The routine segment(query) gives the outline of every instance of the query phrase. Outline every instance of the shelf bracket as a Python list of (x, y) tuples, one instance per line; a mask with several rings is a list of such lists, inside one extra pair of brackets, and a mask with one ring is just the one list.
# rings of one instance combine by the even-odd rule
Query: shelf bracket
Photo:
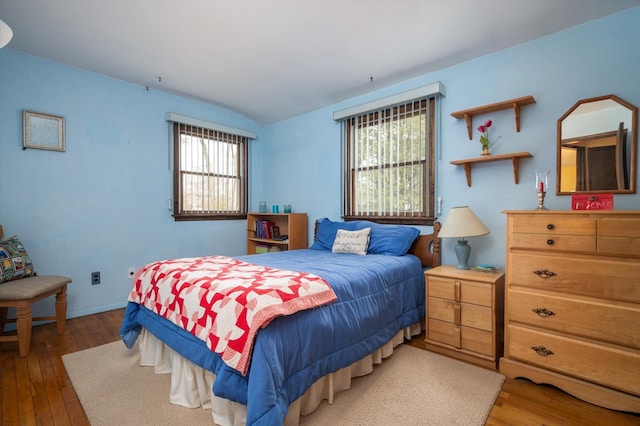
[(515, 184), (518, 184), (519, 182), (519, 157), (513, 157), (512, 160), (513, 166), (514, 180)]
[(472, 140), (472, 118), (473, 116), (465, 112), (464, 117), (468, 131), (469, 140)]
[(465, 174), (468, 187), (470, 187), (472, 186), (471, 181), (471, 164), (473, 163), (464, 163), (463, 166), (464, 172)]

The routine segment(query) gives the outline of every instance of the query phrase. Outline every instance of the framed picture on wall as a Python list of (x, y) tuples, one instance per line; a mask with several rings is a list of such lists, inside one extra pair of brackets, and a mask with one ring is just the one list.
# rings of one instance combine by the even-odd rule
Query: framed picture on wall
[(23, 149), (31, 148), (65, 152), (65, 146), (64, 117), (23, 110)]

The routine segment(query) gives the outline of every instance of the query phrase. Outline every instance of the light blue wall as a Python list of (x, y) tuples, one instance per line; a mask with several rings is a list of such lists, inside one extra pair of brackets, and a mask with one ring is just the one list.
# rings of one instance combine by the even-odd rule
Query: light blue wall
[[(441, 135), (437, 166), (437, 195), (443, 199), (441, 221), (452, 206), (469, 205), (490, 230), (490, 235), (470, 239), (472, 263), (488, 263), (505, 266), (505, 217), (502, 210), (533, 209), (538, 206), (534, 186), (536, 169), (551, 170), (550, 186), (554, 192), (547, 194), (545, 205), (551, 209), (570, 209), (570, 196), (555, 196), (557, 119), (578, 100), (612, 93), (631, 103), (640, 106), (640, 6), (621, 13), (429, 74), (320, 110), (271, 125), (263, 129), (263, 157), (270, 184), (263, 193), (266, 200), (282, 203), (291, 202), (296, 210), (308, 212), (310, 219), (325, 217), (340, 220), (340, 128), (332, 119), (333, 111), (440, 81), (446, 86), (446, 96), (442, 100)], [(475, 165), (472, 170), (472, 187), (467, 187), (462, 167), (451, 165), (449, 161), (480, 156), (480, 147), (477, 126), (487, 119), (492, 119), (491, 138), (501, 136), (500, 142), (491, 150), (493, 154), (529, 151), (534, 157), (520, 161), (520, 184), (514, 183), (511, 161)], [(535, 96), (536, 104), (521, 108), (521, 131), (516, 133), (513, 109), (480, 116), (474, 120), (473, 141), (468, 139), (465, 121), (452, 118), (452, 112), (529, 95)], [(615, 196), (615, 209), (640, 209), (640, 194)], [(454, 240), (443, 240), (443, 263), (455, 263)]]
[[(4, 48), (0, 50), (0, 221), (7, 235), (17, 234), (23, 241), (40, 273), (69, 275), (74, 281), (69, 288), (69, 313), (72, 317), (123, 306), (131, 285), (127, 272), (128, 267), (140, 267), (154, 260), (214, 254), (236, 255), (246, 253), (245, 222), (239, 221), (175, 222), (168, 210), (172, 179), (169, 170), (168, 125), (165, 119), (166, 112), (173, 112), (249, 130), (260, 133), (258, 125), (228, 110), (109, 78)], [(66, 127), (66, 153), (22, 148), (22, 109), (64, 116)], [(102, 284), (91, 286), (90, 277), (91, 271), (100, 271)]]
[[(472, 239), (472, 263), (505, 264), (505, 209), (534, 209), (537, 204), (533, 186), (535, 168), (552, 170), (551, 187), (555, 188), (556, 120), (579, 99), (613, 93), (632, 104), (640, 105), (640, 52), (636, 46), (640, 36), (640, 7), (562, 32), (386, 88), (375, 88), (370, 94), (264, 127), (224, 109), (65, 66), (5, 48), (0, 50), (0, 220), (7, 234), (20, 235), (40, 272), (71, 275), (73, 282), (69, 289), (69, 317), (77, 316), (123, 306), (132, 281), (127, 279), (127, 268), (166, 258), (215, 254), (235, 255), (245, 253), (245, 226), (243, 221), (203, 222), (174, 222), (167, 208), (171, 181), (168, 169), (168, 128), (163, 116), (169, 111), (254, 131), (259, 137), (250, 146), (250, 209), (256, 210), (259, 199), (274, 204), (292, 203), (294, 211), (308, 212), (311, 232), (313, 220), (322, 217), (340, 218), (340, 127), (332, 119), (333, 111), (438, 81), (445, 85), (448, 93), (442, 101), (441, 134), (437, 165), (438, 195), (443, 197), (443, 217), (451, 206), (469, 205), (490, 229), (489, 235)], [(469, 142), (464, 121), (450, 117), (451, 112), (527, 95), (533, 95), (538, 103), (521, 108), (521, 132), (516, 134), (512, 110), (507, 110), (480, 117), (474, 127), (487, 118), (494, 120), (491, 136), (502, 136), (493, 154), (528, 151), (535, 157), (520, 162), (520, 184), (515, 186), (510, 161), (477, 165), (472, 169), (473, 187), (467, 187), (462, 168), (448, 164), (452, 160), (479, 156), (480, 148), (476, 131)], [(22, 149), (22, 109), (66, 116), (66, 153)], [(640, 209), (640, 194), (615, 196), (616, 209)], [(552, 209), (570, 209), (570, 197), (547, 194), (546, 205)], [(452, 240), (444, 240), (444, 263), (455, 263)], [(90, 285), (90, 271), (102, 271), (102, 285)]]

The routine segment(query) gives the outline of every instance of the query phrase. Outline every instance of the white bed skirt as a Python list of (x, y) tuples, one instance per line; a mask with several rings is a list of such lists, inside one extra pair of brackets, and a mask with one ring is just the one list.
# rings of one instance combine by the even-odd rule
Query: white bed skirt
[[(139, 340), (140, 366), (153, 366), (157, 374), (171, 373), (171, 387), (169, 397), (170, 403), (191, 408), (211, 409), (214, 424), (224, 426), (234, 426), (245, 425), (246, 406), (214, 395), (211, 391), (216, 375), (188, 361), (143, 328)], [(325, 398), (331, 405), (335, 393), (351, 388), (351, 379), (372, 373), (374, 364), (379, 364), (393, 353), (395, 347), (421, 332), (422, 326), (418, 323), (404, 329), (381, 348), (357, 362), (336, 372), (319, 379), (298, 399), (291, 404), (285, 422), (285, 426), (294, 426), (299, 424), (300, 416), (312, 413)]]

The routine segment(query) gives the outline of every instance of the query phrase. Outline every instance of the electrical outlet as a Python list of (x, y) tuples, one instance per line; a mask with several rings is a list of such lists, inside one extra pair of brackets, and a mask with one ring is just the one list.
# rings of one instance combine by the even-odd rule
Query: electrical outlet
[(135, 267), (129, 267), (128, 270), (128, 275), (129, 279), (133, 279), (135, 275)]
[(100, 284), (100, 272), (92, 272), (91, 275), (91, 281), (92, 285), (95, 285)]

